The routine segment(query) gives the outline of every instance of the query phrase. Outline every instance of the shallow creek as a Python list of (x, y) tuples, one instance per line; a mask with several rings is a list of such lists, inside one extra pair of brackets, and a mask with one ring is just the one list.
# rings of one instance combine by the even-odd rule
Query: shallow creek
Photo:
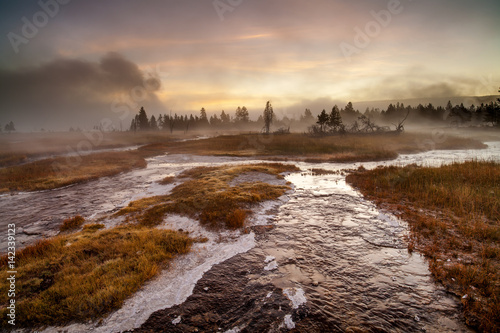
[[(77, 324), (62, 328), (48, 328), (46, 332), (61, 330), (71, 332), (120, 332), (135, 329), (134, 332), (279, 332), (284, 331), (309, 332), (469, 332), (460, 317), (459, 300), (447, 294), (431, 277), (425, 259), (416, 253), (408, 254), (404, 238), (407, 228), (406, 224), (391, 214), (379, 210), (346, 183), (344, 174), (316, 176), (307, 171), (314, 167), (335, 171), (356, 168), (361, 164), (366, 168), (392, 164), (403, 165), (412, 164), (435, 165), (474, 158), (500, 160), (500, 143), (488, 143), (489, 148), (484, 150), (433, 151), (414, 155), (402, 155), (395, 161), (345, 164), (318, 164), (296, 163), (304, 172), (285, 176), (295, 189), (276, 201), (260, 204), (251, 220), (251, 232), (246, 234), (239, 232), (211, 233), (199, 227), (196, 221), (180, 216), (169, 216), (162, 227), (187, 230), (194, 236), (203, 235), (210, 239), (206, 244), (195, 244), (192, 252), (177, 259), (170, 269), (148, 284), (126, 302), (123, 308), (112, 314), (100, 323)], [(199, 157), (184, 155), (166, 155), (148, 159), (148, 168), (112, 177), (51, 191), (0, 196), (0, 222), (3, 231), (8, 223), (16, 223), (19, 239), (26, 245), (46, 235), (55, 234), (62, 219), (79, 214), (91, 220), (111, 213), (141, 197), (167, 193), (175, 184), (161, 186), (156, 181), (195, 166), (209, 165), (253, 163), (259, 161), (224, 157)], [(111, 219), (107, 221), (109, 227), (119, 222)]]

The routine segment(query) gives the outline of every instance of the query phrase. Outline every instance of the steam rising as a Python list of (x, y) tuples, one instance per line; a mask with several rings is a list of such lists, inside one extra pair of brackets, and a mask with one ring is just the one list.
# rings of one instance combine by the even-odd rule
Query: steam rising
[[(158, 78), (145, 75), (136, 64), (126, 59), (118, 53), (111, 52), (105, 55), (97, 62), (74, 59), (57, 59), (42, 65), (14, 70), (0, 70), (0, 81), (5, 83), (3, 94), (0, 104), (4, 118), (14, 119), (20, 123), (25, 122), (48, 128), (59, 128), (79, 124), (89, 126), (98, 123), (101, 119), (109, 118), (117, 122), (119, 114), (114, 113), (112, 107), (115, 100), (129, 96), (136, 89), (142, 87), (146, 94), (140, 98), (143, 105), (158, 106), (159, 102), (155, 94), (161, 87), (161, 83)], [(130, 117), (137, 111), (130, 109)]]

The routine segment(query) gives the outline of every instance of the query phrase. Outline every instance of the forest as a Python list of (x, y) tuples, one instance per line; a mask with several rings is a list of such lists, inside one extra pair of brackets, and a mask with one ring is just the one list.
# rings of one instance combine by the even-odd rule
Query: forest
[(298, 119), (294, 117), (290, 118), (286, 115), (279, 119), (273, 111), (269, 101), (264, 112), (255, 120), (250, 120), (248, 108), (238, 106), (233, 115), (222, 110), (219, 116), (215, 114), (209, 117), (204, 107), (197, 115), (159, 114), (156, 118), (153, 114), (150, 118), (143, 107), (132, 121), (130, 127), (130, 131), (169, 131), (212, 130), (265, 130), (271, 122), (276, 132), (307, 131), (312, 134), (371, 132), (402, 131), (405, 120), (407, 125), (416, 126), (491, 126), (496, 127), (500, 126), (500, 98), (496, 101), (487, 104), (464, 106), (464, 104), (454, 105), (449, 101), (445, 107), (430, 104), (424, 105), (420, 104), (416, 107), (406, 106), (402, 103), (390, 104), (384, 111), (377, 108), (367, 108), (363, 113), (354, 108), (351, 102), (341, 109), (336, 104), (329, 112), (325, 109), (315, 116), (310, 109), (305, 109), (304, 113)]

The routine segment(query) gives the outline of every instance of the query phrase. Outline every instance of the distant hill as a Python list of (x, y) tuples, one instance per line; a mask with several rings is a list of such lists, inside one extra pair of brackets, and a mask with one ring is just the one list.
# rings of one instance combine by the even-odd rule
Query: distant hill
[(462, 103), (468, 108), (472, 103), (476, 106), (482, 103), (486, 104), (497, 100), (497, 98), (500, 98), (500, 95), (491, 95), (489, 96), (464, 96), (442, 97), (404, 99), (398, 100), (396, 99), (388, 100), (353, 102), (353, 107), (363, 113), (367, 107), (372, 108), (378, 108), (382, 110), (386, 109), (390, 103), (395, 104), (398, 102), (402, 103), (406, 106), (410, 105), (414, 107), (420, 104), (425, 105), (432, 104), (436, 107), (441, 106), (445, 107), (449, 100), (454, 105), (458, 105)]

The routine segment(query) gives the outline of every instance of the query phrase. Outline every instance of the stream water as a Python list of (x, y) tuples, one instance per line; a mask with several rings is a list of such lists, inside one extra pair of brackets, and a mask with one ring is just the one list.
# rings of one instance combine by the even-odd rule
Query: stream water
[[(379, 210), (348, 185), (342, 173), (317, 176), (307, 170), (319, 168), (335, 171), (362, 166), (368, 168), (391, 164), (401, 165), (412, 164), (435, 165), (474, 158), (500, 160), (500, 143), (488, 143), (488, 148), (483, 150), (434, 151), (413, 155), (402, 155), (395, 161), (345, 164), (318, 164), (296, 163), (304, 172), (285, 176), (295, 188), (277, 201), (260, 204), (252, 220), (252, 232), (244, 235), (238, 231), (215, 234), (202, 229), (195, 221), (179, 216), (170, 216), (163, 227), (185, 230), (208, 237), (210, 242), (195, 245), (191, 253), (176, 260), (173, 267), (148, 284), (125, 303), (124, 307), (100, 323), (77, 324), (62, 328), (47, 328), (46, 332), (61, 330), (72, 332), (122, 332), (132, 330), (136, 332), (282, 332), (469, 332), (460, 317), (459, 300), (446, 293), (432, 278), (423, 257), (416, 253), (408, 254), (403, 237), (407, 231), (406, 224), (390, 214)], [(88, 219), (96, 219), (117, 210), (137, 198), (166, 193), (176, 184), (158, 185), (158, 180), (196, 166), (207, 165), (252, 163), (256, 160), (224, 157), (199, 157), (184, 155), (166, 155), (148, 159), (148, 168), (108, 178), (51, 191), (0, 196), (0, 227), (5, 231), (7, 223), (16, 223), (19, 239), (26, 245), (44, 236), (55, 234), (62, 219), (79, 214)], [(108, 220), (109, 227), (119, 221)], [(2, 253), (6, 243), (2, 239)]]

